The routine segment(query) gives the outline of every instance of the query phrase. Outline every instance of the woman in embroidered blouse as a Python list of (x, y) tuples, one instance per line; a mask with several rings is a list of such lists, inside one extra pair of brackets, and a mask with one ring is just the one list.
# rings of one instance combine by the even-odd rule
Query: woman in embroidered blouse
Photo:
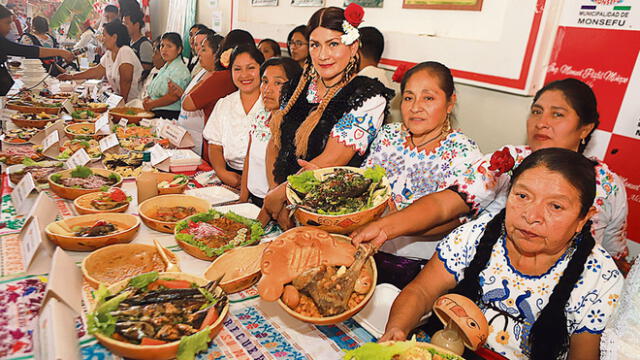
[(290, 58), (273, 57), (264, 62), (260, 68), (261, 80), (260, 91), (264, 107), (252, 121), (250, 128), (250, 134), (247, 153), (242, 174), (242, 181), (240, 197), (240, 202), (246, 202), (250, 199), (257, 206), (262, 207), (264, 198), (273, 182), (273, 175), (267, 173), (265, 163), (266, 149), (271, 137), (271, 132), (269, 128), (269, 123), (271, 116), (271, 112), (280, 109), (281, 88), (298, 79), (302, 71), (298, 63)]
[[(262, 53), (252, 44), (243, 44), (234, 48), (229, 61), (232, 74), (233, 81), (238, 90), (218, 101), (204, 129), (203, 136), (209, 143), (208, 149), (210, 162), (217, 176), (224, 184), (236, 188), (240, 187), (242, 174), (249, 138), (249, 131), (251, 122), (264, 107), (260, 98), (260, 67), (264, 60)], [(221, 60), (226, 63), (226, 59)]]
[[(506, 207), (495, 216), (487, 214), (458, 228), (439, 244), (437, 251), (416, 279), (409, 284), (394, 301), (382, 340), (404, 340), (423, 315), (430, 311), (436, 298), (447, 292), (456, 293), (470, 298), (481, 308), (490, 325), (485, 347), (509, 358), (560, 359), (598, 359), (600, 335), (614, 309), (622, 287), (622, 277), (611, 258), (601, 246), (596, 244), (591, 234), (589, 220), (596, 210), (592, 205), (596, 196), (595, 163), (574, 151), (558, 148), (548, 148), (534, 152), (514, 170), (509, 187)], [(434, 331), (439, 321), (433, 316), (425, 327), (428, 333)]]
[(300, 168), (299, 160), (309, 161), (319, 167), (342, 166), (361, 166), (369, 147), (384, 119), (388, 102), (394, 94), (377, 80), (357, 75), (358, 61), (359, 34), (357, 28), (362, 20), (363, 12), (361, 6), (351, 3), (346, 10), (335, 7), (322, 8), (314, 13), (307, 26), (311, 62), (307, 64), (304, 72), (294, 90), (285, 92), (286, 106), (272, 115), (271, 130), (273, 135), (267, 150), (267, 171), (272, 172), (277, 186), (267, 195), (260, 219), (264, 224), (271, 218), (278, 220), (284, 228), (291, 226), (286, 205), (285, 183), (287, 176), (296, 173)]
[(73, 74), (62, 74), (57, 77), (61, 81), (74, 80), (99, 79), (106, 77), (109, 84), (116, 94), (120, 95), (127, 102), (137, 98), (141, 90), (141, 78), (143, 70), (141, 63), (133, 50), (129, 47), (130, 39), (127, 29), (118, 19), (109, 23), (105, 24), (102, 36), (103, 42), (106, 52), (102, 57), (98, 65), (84, 71)]
[[(504, 207), (512, 168), (521, 162), (535, 150), (552, 147), (559, 147), (583, 153), (592, 133), (599, 123), (595, 95), (589, 86), (578, 80), (570, 78), (549, 83), (536, 93), (527, 122), (528, 146), (505, 146), (502, 150), (486, 155), (464, 169), (452, 187), (423, 197), (401, 211), (364, 226), (353, 233), (354, 243), (373, 240), (378, 245), (397, 236), (426, 232), (433, 233), (443, 232), (440, 224), (457, 222), (458, 217), (486, 212), (494, 214)], [(602, 245), (616, 260), (623, 259), (628, 254), (625, 232), (628, 208), (624, 184), (603, 162), (599, 161), (596, 171), (597, 189), (594, 205), (597, 211), (593, 218), (592, 232), (597, 243)]]
[(153, 111), (156, 117), (168, 119), (177, 119), (180, 113), (181, 105), (180, 96), (169, 90), (173, 86), (177, 86), (182, 89), (186, 88), (191, 79), (190, 73), (182, 58), (181, 54), (183, 49), (182, 40), (179, 34), (172, 32), (164, 33), (161, 39), (160, 53), (166, 63), (150, 83), (147, 89), (148, 97), (143, 100), (143, 108), (148, 111)]
[[(463, 165), (471, 163), (482, 155), (477, 145), (459, 130), (452, 130), (450, 122), (451, 114), (456, 101), (454, 82), (450, 70), (442, 64), (435, 62), (423, 62), (410, 69), (403, 77), (400, 86), (402, 97), (400, 108), (403, 122), (384, 125), (371, 145), (371, 151), (363, 166), (369, 167), (380, 165), (385, 169), (391, 185), (394, 210), (401, 210), (420, 198), (430, 193), (446, 189), (454, 183)], [(427, 246), (428, 240), (440, 240), (412, 236), (397, 238), (387, 242), (376, 256), (381, 282), (390, 282), (402, 289), (420, 270), (419, 264), (424, 264), (432, 255), (436, 242), (430, 241), (433, 245)], [(412, 261), (406, 257), (420, 260)]]

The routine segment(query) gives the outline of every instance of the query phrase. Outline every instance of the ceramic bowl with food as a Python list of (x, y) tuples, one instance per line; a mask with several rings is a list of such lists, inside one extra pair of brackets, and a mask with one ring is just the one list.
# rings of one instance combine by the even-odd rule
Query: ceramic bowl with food
[(261, 268), (262, 276), (258, 284), (258, 293), (264, 301), (278, 301), (279, 305), (289, 314), (299, 320), (319, 325), (335, 324), (350, 318), (361, 310), (372, 297), (377, 279), (377, 272), (373, 256), (373, 249), (367, 244), (354, 248), (349, 238), (341, 235), (331, 234), (313, 227), (298, 227), (283, 233), (264, 250), (261, 260)]
[(59, 120), (61, 118), (57, 115), (53, 115), (45, 112), (41, 112), (39, 113), (19, 113), (11, 116), (11, 119), (14, 124), (22, 128), (36, 128), (40, 129), (44, 128), (48, 123)]
[(210, 203), (203, 199), (187, 195), (171, 194), (157, 196), (144, 201), (138, 207), (138, 211), (141, 218), (145, 225), (154, 230), (166, 233), (173, 233), (175, 227), (178, 222), (192, 215), (208, 211), (211, 207)]
[(140, 224), (140, 219), (133, 215), (128, 214), (106, 213), (92, 214), (73, 217), (51, 223), (44, 228), (48, 238), (57, 245), (66, 250), (77, 251), (91, 251), (108, 245), (131, 242), (139, 230)]
[(74, 104), (74, 111), (80, 111), (78, 112), (87, 111), (91, 111), (95, 113), (103, 113), (107, 111), (108, 109), (108, 105), (109, 104), (96, 102), (97, 103), (91, 102), (86, 103), (82, 102), (84, 103), (78, 103)]
[(56, 161), (43, 161), (37, 162), (30, 160), (25, 160), (22, 164), (12, 165), (6, 168), (6, 172), (9, 177), (9, 184), (11, 187), (15, 187), (27, 173), (31, 173), (34, 180), (37, 186), (42, 186), (47, 185), (48, 178), (51, 174), (63, 170), (63, 163)]
[(182, 175), (175, 174), (169, 173), (157, 173), (158, 192), (160, 195), (171, 194), (182, 194), (185, 190), (189, 182), (189, 177)]
[(109, 110), (110, 115), (115, 123), (119, 122), (119, 120), (123, 118), (127, 119), (129, 124), (135, 124), (139, 123), (143, 119), (151, 119), (155, 117), (155, 115), (153, 112), (147, 111), (142, 108), (128, 107), (117, 107)]
[(214, 260), (204, 273), (205, 278), (211, 280), (215, 280), (223, 277), (219, 285), (229, 294), (238, 292), (248, 288), (255, 284), (259, 279), (261, 274), (260, 269), (260, 262), (262, 254), (268, 243), (264, 243), (253, 246), (247, 246), (232, 249)]
[(5, 108), (18, 111), (22, 113), (45, 113), (53, 115), (57, 115), (61, 112), (62, 108), (61, 103), (57, 105), (52, 104), (51, 106), (39, 106), (18, 101), (8, 101)]
[[(97, 288), (101, 284), (108, 286), (128, 278), (145, 273), (154, 271), (161, 272), (165, 271), (167, 265), (154, 245), (129, 243), (131, 244), (117, 244), (104, 247), (94, 251), (86, 257), (84, 259), (81, 266), (84, 277), (92, 287)], [(175, 265), (179, 265), (178, 257), (168, 249), (164, 249), (165, 254), (169, 260)]]
[(389, 181), (381, 167), (368, 168), (342, 167), (333, 167), (315, 170), (306, 171), (298, 175), (289, 176), (286, 191), (287, 198), (289, 203), (296, 206), (293, 213), (296, 219), (302, 226), (316, 226), (331, 233), (347, 234), (359, 227), (380, 217), (387, 207), (387, 203), (391, 196), (391, 189)]
[(103, 191), (90, 193), (80, 196), (74, 200), (74, 207), (79, 214), (110, 213), (124, 213), (128, 208), (130, 203), (130, 199), (119, 187), (113, 187), (107, 191)]
[(29, 128), (7, 129), (4, 132), (5, 136), (2, 140), (3, 143), (11, 145), (15, 145), (28, 144), (33, 136), (37, 134), (41, 129), (35, 128)]
[[(196, 353), (195, 349), (208, 348), (208, 343), (218, 334), (229, 311), (229, 305), (227, 297), (223, 290), (205, 279), (185, 273), (155, 273), (151, 272), (117, 282), (107, 288), (107, 294), (124, 300), (118, 304), (116, 310), (124, 310), (123, 304), (135, 303), (152, 288), (159, 294), (153, 301), (161, 306), (149, 308), (147, 312), (129, 315), (125, 318), (115, 315), (111, 319), (117, 323), (113, 334), (106, 333), (107, 324), (100, 323), (109, 309), (101, 308), (104, 302), (100, 297), (87, 317), (98, 326), (93, 327), (100, 330), (92, 332), (99, 342), (113, 353), (126, 358), (146, 360), (162, 360), (175, 358), (181, 346)], [(169, 307), (183, 316), (174, 317), (181, 323), (170, 323), (168, 328), (146, 325), (143, 340), (137, 340), (141, 333), (134, 327), (139, 325), (140, 321), (129, 321), (144, 315), (153, 319), (167, 315), (161, 310)], [(212, 304), (204, 295), (204, 290), (216, 302)], [(127, 292), (127, 289), (137, 289), (135, 293)], [(185, 341), (185, 336), (191, 336), (190, 341)], [(185, 324), (177, 328), (177, 324)]]
[(95, 124), (90, 122), (79, 122), (81, 123), (76, 123), (69, 125), (64, 128), (64, 132), (68, 137), (73, 138), (80, 136), (81, 137), (89, 137), (97, 139), (104, 137), (109, 134), (95, 134)]
[(94, 192), (99, 192), (105, 186), (116, 187), (120, 187), (122, 183), (122, 177), (114, 172), (108, 170), (95, 168), (91, 169), (84, 167), (61, 171), (50, 175), (48, 180), (51, 190), (56, 194), (64, 199), (73, 200), (82, 195)]
[(219, 256), (233, 248), (251, 245), (259, 242), (264, 230), (260, 223), (229, 211), (224, 213), (212, 209), (207, 212), (199, 213), (177, 223), (174, 232), (176, 241), (181, 248), (190, 255), (202, 260), (209, 261), (215, 260)]

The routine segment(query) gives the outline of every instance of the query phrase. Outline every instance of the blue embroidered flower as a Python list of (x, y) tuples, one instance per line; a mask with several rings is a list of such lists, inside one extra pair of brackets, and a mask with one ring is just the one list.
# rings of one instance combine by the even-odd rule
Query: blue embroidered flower
[(601, 310), (597, 309), (592, 309), (587, 316), (587, 317), (592, 324), (597, 323), (599, 324), (603, 322), (605, 315)]
[(601, 266), (596, 259), (589, 259), (586, 265), (587, 269), (592, 271), (594, 272), (598, 272), (601, 268)]

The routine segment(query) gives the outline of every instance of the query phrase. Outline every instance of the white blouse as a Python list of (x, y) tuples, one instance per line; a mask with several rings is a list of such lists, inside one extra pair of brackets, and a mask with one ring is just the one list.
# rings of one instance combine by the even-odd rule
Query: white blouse
[(131, 86), (128, 95), (128, 97), (125, 102), (138, 98), (141, 89), (141, 85), (140, 81), (143, 69), (139, 59), (133, 50), (128, 46), (122, 46), (117, 53), (115, 60), (112, 58), (111, 51), (107, 51), (101, 58), (100, 63), (105, 69), (108, 82), (116, 94), (121, 94), (120, 87), (120, 78), (119, 67), (123, 64), (131, 64), (134, 68)]
[(239, 90), (219, 100), (216, 104), (203, 131), (203, 137), (211, 144), (223, 147), (223, 152), (225, 160), (230, 167), (236, 170), (242, 171), (247, 150), (248, 144), (250, 126), (253, 120), (263, 108), (262, 98), (258, 98), (249, 113), (245, 113), (240, 96)]
[[(575, 248), (571, 246), (546, 273), (538, 276), (526, 275), (514, 268), (509, 259), (506, 244), (506, 236), (502, 234), (493, 247), (489, 261), (479, 277), (483, 295), (479, 305), (489, 323), (489, 336), (484, 346), (510, 359), (525, 359), (529, 351), (529, 337), (531, 328), (543, 309), (548, 303), (555, 286), (566, 269)], [(569, 335), (584, 333), (601, 334), (618, 304), (623, 283), (623, 279), (611, 257), (600, 245), (596, 244), (585, 262), (584, 269), (573, 289), (565, 308), (567, 330)], [(488, 223), (492, 216), (486, 213), (475, 221), (461, 225), (438, 244), (437, 254), (448, 272), (452, 274), (457, 282), (463, 279), (465, 270), (469, 265), (476, 253), (477, 247)]]

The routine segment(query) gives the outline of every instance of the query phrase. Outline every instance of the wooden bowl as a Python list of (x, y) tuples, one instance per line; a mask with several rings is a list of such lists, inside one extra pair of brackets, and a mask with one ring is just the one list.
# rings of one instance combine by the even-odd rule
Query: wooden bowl
[[(65, 134), (72, 139), (79, 136), (84, 137), (90, 137), (97, 140), (108, 135), (108, 134), (94, 134), (95, 128), (95, 123), (89, 122), (80, 122), (78, 123), (74, 123), (66, 126), (64, 129)], [(84, 128), (88, 128), (90, 132), (89, 134), (80, 134), (75, 132)]]
[[(50, 224), (45, 227), (45, 232), (48, 238), (52, 240), (55, 244), (66, 250), (77, 251), (91, 251), (109, 245), (120, 243), (127, 243), (131, 242), (139, 230), (140, 224), (140, 219), (133, 215), (127, 214), (101, 213), (97, 214), (82, 215), (55, 222)], [(94, 237), (79, 237), (58, 232), (55, 228), (59, 223), (64, 222), (68, 228), (72, 228), (76, 226), (90, 226), (100, 220), (104, 220), (117, 225), (120, 230), (114, 233), (102, 236)]]
[[(54, 193), (63, 198), (70, 200), (74, 200), (82, 195), (101, 191), (101, 188), (91, 189), (83, 189), (67, 187), (59, 184), (53, 181), (52, 178), (55, 174), (59, 174), (64, 177), (70, 175), (72, 169), (69, 169), (55, 173), (49, 176), (48, 181), (50, 188)], [(104, 169), (92, 168), (91, 170), (96, 174), (102, 175), (106, 177), (112, 174), (118, 175), (119, 181), (111, 186), (120, 187), (122, 183), (122, 177), (115, 172)]]
[[(278, 303), (288, 314), (301, 321), (318, 325), (330, 325), (342, 322), (352, 317), (364, 308), (372, 297), (377, 283), (377, 270), (373, 256), (371, 256), (367, 261), (366, 267), (371, 274), (372, 278), (371, 287), (363, 300), (359, 304), (347, 311), (337, 315), (325, 317), (309, 317), (298, 313), (286, 305), (280, 297), (277, 301)], [(344, 242), (351, 242), (350, 238), (342, 235), (332, 234), (332, 235), (336, 240)]]
[[(94, 335), (100, 343), (114, 353), (122, 357), (144, 360), (162, 360), (175, 358), (178, 351), (179, 341), (176, 341), (161, 345), (136, 345), (116, 340), (99, 333), (95, 333)], [(160, 273), (160, 276), (166, 276), (173, 279), (190, 281), (201, 286), (206, 285), (209, 281), (205, 279), (184, 273)], [(228, 314), (229, 310), (228, 302), (219, 315), (218, 319), (208, 327), (211, 329), (210, 336), (212, 340), (222, 329), (223, 322)], [(108, 287), (108, 290), (113, 294), (119, 292), (128, 285), (129, 279), (125, 279)], [(95, 312), (95, 304), (91, 309)]]
[(167, 222), (154, 219), (150, 216), (154, 215), (158, 208), (163, 207), (174, 207), (178, 206), (191, 207), (195, 207), (196, 213), (207, 212), (211, 207), (209, 202), (203, 199), (187, 195), (169, 194), (171, 195), (161, 195), (147, 200), (138, 205), (138, 212), (144, 224), (154, 230), (165, 233), (173, 233), (177, 222)]
[[(158, 186), (158, 191), (159, 195), (176, 194), (183, 194), (188, 185), (188, 181), (184, 184), (173, 187), (167, 188), (159, 188)], [(159, 184), (163, 181), (171, 182), (177, 174), (169, 173), (157, 173), (157, 183)]]
[(47, 107), (29, 106), (12, 104), (11, 102), (6, 104), (6, 109), (16, 110), (23, 113), (39, 113), (44, 112), (48, 114), (56, 115), (60, 113), (62, 109), (62, 106), (58, 107)]
[(104, 194), (101, 190), (100, 192), (94, 192), (83, 195), (76, 198), (73, 203), (75, 208), (78, 213), (82, 215), (86, 214), (105, 213), (125, 213), (129, 206), (128, 202), (125, 204), (115, 208), (107, 210), (98, 210), (91, 206), (91, 202)]
[[(143, 119), (151, 119), (155, 117), (155, 115), (153, 112), (147, 111), (142, 108), (128, 107), (115, 107), (117, 108), (110, 109), (109, 113), (115, 123), (117, 123), (120, 119), (125, 118), (127, 119), (129, 124), (135, 124), (139, 123)], [(125, 113), (128, 111), (133, 111), (137, 113), (135, 115)]]
[[(160, 256), (155, 246), (146, 244), (135, 244), (117, 244), (104, 247), (95, 251), (90, 254), (83, 260), (81, 268), (85, 279), (92, 287), (98, 288), (101, 283), (109, 286), (124, 279), (152, 271), (165, 271), (166, 265)], [(179, 265), (178, 257), (168, 249), (164, 249), (165, 253), (170, 261), (175, 264)]]
[(90, 106), (78, 107), (74, 106), (74, 111), (91, 111), (95, 113), (103, 113), (107, 111), (108, 109), (108, 104), (104, 103), (95, 103), (95, 105), (94, 106)]
[(260, 263), (263, 251), (268, 245), (268, 243), (264, 243), (253, 246), (249, 246), (234, 248), (223, 254), (214, 260), (204, 273), (204, 277), (209, 280), (216, 280), (223, 275), (225, 275), (219, 285), (227, 294), (235, 293), (250, 287), (258, 281), (261, 275), (260, 268)]
[[(391, 187), (386, 175), (382, 180), (382, 185), (386, 187), (386, 194), (378, 198), (371, 208), (352, 213), (341, 215), (324, 215), (301, 208), (296, 209), (294, 213), (296, 220), (303, 226), (314, 226), (331, 233), (348, 234), (352, 232), (356, 229), (378, 218), (382, 215), (386, 208), (391, 195)], [(313, 171), (316, 178), (320, 178), (331, 173), (340, 168), (348, 169), (362, 174), (366, 169), (362, 168), (348, 167), (332, 167), (315, 170)], [(298, 198), (293, 189), (287, 184), (286, 192), (287, 198), (290, 204), (298, 204)]]
[(40, 129), (45, 128), (48, 123), (56, 121), (60, 119), (59, 117), (53, 117), (50, 119), (34, 120), (30, 120), (19, 117), (23, 114), (16, 114), (11, 117), (11, 121), (17, 126), (23, 128), (36, 128)]

